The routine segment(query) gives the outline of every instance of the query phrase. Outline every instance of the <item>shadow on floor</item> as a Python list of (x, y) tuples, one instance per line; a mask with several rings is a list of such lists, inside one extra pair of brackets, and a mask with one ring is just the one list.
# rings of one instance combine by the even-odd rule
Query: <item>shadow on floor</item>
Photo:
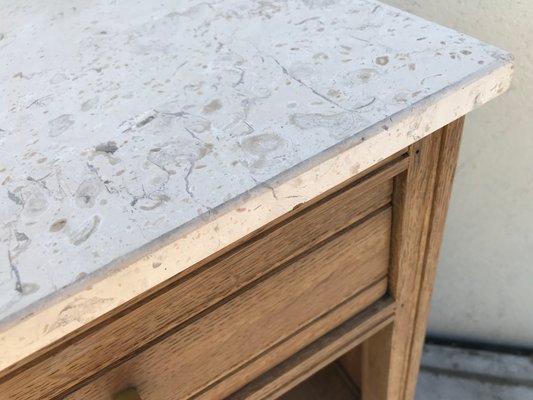
[(533, 400), (533, 358), (529, 356), (507, 354), (478, 350), (473, 350), (429, 344), (425, 346), (417, 389), (416, 400), (527, 400)]

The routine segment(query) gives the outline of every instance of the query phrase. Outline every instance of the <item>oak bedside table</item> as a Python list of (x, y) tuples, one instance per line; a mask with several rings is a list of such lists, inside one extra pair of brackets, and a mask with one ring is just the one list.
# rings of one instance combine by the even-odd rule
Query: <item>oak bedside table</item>
[(465, 115), (508, 89), (513, 68), (509, 53), (372, 0), (216, 1), (107, 2), (100, 0), (71, 4), (6, 0), (1, 8), (2, 108), (1, 128), (0, 347), (0, 399), (131, 399), (325, 399), (406, 400), (413, 399), (438, 254)]

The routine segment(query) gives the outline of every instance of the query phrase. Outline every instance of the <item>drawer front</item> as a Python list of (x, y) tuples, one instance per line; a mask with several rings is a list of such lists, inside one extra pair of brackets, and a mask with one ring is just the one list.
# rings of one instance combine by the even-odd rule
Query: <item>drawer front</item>
[[(251, 363), (255, 365), (254, 374), (258, 375), (282, 360), (285, 356), (301, 349), (332, 327), (322, 324), (322, 328), (309, 331), (305, 328), (348, 301), (352, 301), (351, 315), (361, 311), (385, 294), (389, 257), (391, 222), (391, 208), (386, 206), (372, 216), (315, 247), (310, 251), (260, 279), (246, 291), (218, 306), (136, 356), (104, 374), (67, 398), (72, 399), (112, 399), (113, 394), (131, 386), (136, 387), (142, 399), (180, 399), (205, 396), (209, 398), (209, 390), (247, 367)], [(268, 354), (290, 342), (277, 359)], [(225, 390), (230, 393), (236, 388), (228, 386)], [(261, 358), (270, 360), (262, 365)], [(223, 394), (218, 387), (217, 397)]]
[(390, 204), (393, 187), (392, 179), (406, 169), (408, 159), (401, 157), (384, 165), (370, 174), (309, 204), (304, 204), (296, 210), (253, 235), (245, 239), (238, 245), (215, 258), (193, 267), (161, 287), (100, 319), (96, 328), (86, 332), (81, 331), (66, 343), (56, 346), (38, 359), (0, 379), (0, 392), (8, 399), (18, 400), (52, 398), (81, 386), (87, 379), (91, 379), (103, 369), (120, 363), (156, 343), (160, 338), (171, 334), (232, 297), (237, 296), (259, 280), (272, 274), (278, 269), (347, 228)]

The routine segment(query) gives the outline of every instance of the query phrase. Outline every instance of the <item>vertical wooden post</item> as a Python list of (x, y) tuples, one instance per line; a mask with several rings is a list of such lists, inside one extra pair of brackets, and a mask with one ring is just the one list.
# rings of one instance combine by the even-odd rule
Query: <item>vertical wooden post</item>
[(368, 340), (363, 346), (362, 369), (362, 400), (413, 400), (425, 334), (426, 322), (429, 310), (438, 257), (457, 159), (464, 118), (461, 118), (409, 147), (410, 161), (408, 171), (396, 178), (393, 201), (393, 222), (392, 253), (389, 289), (397, 304), (397, 311), (393, 325)]
[(393, 325), (389, 325), (362, 344), (362, 375), (361, 393), (364, 400), (381, 400), (388, 399), (388, 380), (390, 368), (390, 360), (393, 329)]

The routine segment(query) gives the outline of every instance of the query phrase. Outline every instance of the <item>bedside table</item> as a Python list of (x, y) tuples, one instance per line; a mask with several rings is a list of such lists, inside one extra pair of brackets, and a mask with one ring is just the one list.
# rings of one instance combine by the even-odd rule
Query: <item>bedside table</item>
[[(260, 3), (237, 1), (183, 4), (175, 1), (129, 5), (97, 2), (64, 11), (60, 5), (31, 5), (25, 8), (11, 1), (3, 11), (10, 19), (0, 53), (6, 59), (4, 96), (12, 103), (3, 134), (4, 161), (2, 165), (5, 263), (0, 302), (0, 399), (287, 399), (310, 398), (382, 400), (413, 399), (435, 273), (465, 114), (508, 89), (513, 66), (509, 54), (469, 37), (373, 1), (307, 1)], [(56, 39), (66, 32), (69, 38), (59, 45)], [(26, 70), (19, 63), (28, 56)]]

